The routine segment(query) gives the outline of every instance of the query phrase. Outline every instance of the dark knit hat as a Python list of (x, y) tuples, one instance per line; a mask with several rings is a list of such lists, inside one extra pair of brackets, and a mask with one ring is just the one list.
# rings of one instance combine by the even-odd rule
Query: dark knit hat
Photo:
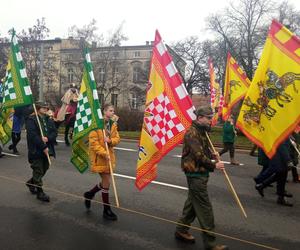
[(197, 117), (201, 116), (205, 116), (212, 117), (214, 115), (213, 112), (212, 108), (209, 106), (204, 106), (200, 107), (196, 110), (194, 112)]
[(45, 108), (49, 109), (49, 104), (46, 102), (37, 102), (35, 103), (36, 107), (37, 110), (41, 108)]

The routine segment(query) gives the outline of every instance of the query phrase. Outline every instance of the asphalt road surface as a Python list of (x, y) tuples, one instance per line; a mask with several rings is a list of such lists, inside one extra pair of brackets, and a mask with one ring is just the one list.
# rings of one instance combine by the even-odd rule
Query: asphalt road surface
[[(105, 221), (102, 217), (102, 204), (93, 203), (91, 211), (87, 212), (83, 204), (82, 194), (98, 182), (98, 176), (89, 172), (81, 174), (69, 163), (70, 153), (70, 148), (61, 143), (57, 147), (57, 159), (53, 160), (53, 164), (44, 179), (45, 191), (51, 198), (51, 203), (43, 203), (30, 194), (24, 183), (30, 178), (31, 170), (27, 161), (27, 150), (26, 143), (23, 137), (18, 147), (21, 155), (17, 157), (7, 155), (0, 159), (0, 249), (73, 249), (189, 249), (203, 249), (202, 243), (201, 232), (196, 230), (190, 230), (196, 238), (196, 244), (185, 244), (174, 239), (175, 225), (168, 221), (164, 221), (144, 215), (132, 212), (137, 211), (176, 222), (181, 214), (184, 202), (187, 196), (185, 177), (180, 168), (180, 158), (181, 148), (177, 147), (164, 158), (159, 165), (157, 183), (149, 185), (141, 192), (136, 189), (134, 182), (137, 154), (137, 142), (125, 141), (119, 144), (117, 150), (117, 168), (115, 177), (121, 207), (134, 211), (112, 208), (119, 217), (117, 222)], [(294, 203), (294, 207), (283, 207), (276, 204), (275, 188), (268, 188), (265, 192), (265, 198), (261, 198), (254, 188), (253, 178), (261, 169), (256, 163), (257, 159), (244, 153), (237, 153), (237, 159), (245, 165), (239, 166), (226, 165), (227, 171), (247, 212), (248, 218), (243, 217), (230, 192), (223, 174), (218, 171), (211, 174), (209, 185), (209, 191), (214, 210), (216, 226), (216, 232), (222, 234), (236, 238), (232, 239), (221, 236), (217, 236), (218, 242), (228, 245), (232, 249), (267, 249), (254, 244), (255, 243), (279, 249), (300, 250), (300, 184), (289, 182), (286, 189), (295, 196), (289, 200)], [(112, 188), (110, 194), (111, 203), (115, 204)], [(95, 199), (101, 201), (100, 193)], [(224, 161), (228, 160), (228, 155), (224, 155)], [(195, 221), (194, 226), (198, 227), (199, 222)], [(3, 152), (9, 152), (6, 146)], [(248, 241), (252, 243), (243, 242), (236, 239)]]

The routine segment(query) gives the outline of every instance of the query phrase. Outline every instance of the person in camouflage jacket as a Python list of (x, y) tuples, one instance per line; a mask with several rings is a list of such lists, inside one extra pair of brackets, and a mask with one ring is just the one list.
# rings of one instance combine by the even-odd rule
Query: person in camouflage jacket
[(211, 119), (213, 115), (212, 109), (209, 107), (204, 107), (199, 109), (195, 112), (197, 119), (193, 121), (191, 126), (185, 134), (184, 139), (181, 167), (186, 176), (188, 185), (188, 197), (184, 206), (182, 215), (178, 222), (175, 233), (176, 239), (187, 242), (194, 243), (195, 239), (188, 231), (189, 225), (197, 218), (202, 229), (207, 230), (203, 232), (203, 241), (205, 249), (210, 250), (224, 250), (229, 248), (224, 245), (220, 245), (216, 244), (216, 236), (211, 232), (215, 229), (213, 210), (208, 196), (207, 187), (209, 176), (209, 172), (213, 172), (215, 168), (220, 169), (224, 169), (224, 163), (220, 162), (218, 153), (213, 153), (208, 139), (206, 135), (207, 131), (210, 129)]

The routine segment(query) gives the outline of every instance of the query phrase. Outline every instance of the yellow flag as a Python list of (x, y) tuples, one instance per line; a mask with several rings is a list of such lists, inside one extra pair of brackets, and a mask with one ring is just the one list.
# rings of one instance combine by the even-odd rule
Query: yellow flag
[(262, 54), (257, 70), (245, 98), (238, 118), (237, 125), (243, 132), (250, 139), (265, 151), (270, 159), (275, 154), (278, 146), (290, 135), (297, 126), (300, 120), (300, 39), (292, 33), (285, 27), (277, 21), (273, 20)]
[(251, 82), (250, 81), (243, 70), (241, 69), (235, 60), (231, 55), (232, 54), (228, 53), (227, 60), (225, 80), (224, 87), (224, 101), (222, 113), (223, 119), (225, 120), (230, 116), (232, 108), (245, 96)]
[(158, 31), (156, 31), (152, 55), (148, 89), (147, 91), (143, 125), (140, 139), (136, 175), (136, 187), (140, 190), (153, 181), (157, 175), (157, 163), (172, 149), (181, 142), (187, 129), (189, 128), (192, 122), (196, 117), (194, 113), (194, 108), (190, 97), (176, 68), (172, 58)]

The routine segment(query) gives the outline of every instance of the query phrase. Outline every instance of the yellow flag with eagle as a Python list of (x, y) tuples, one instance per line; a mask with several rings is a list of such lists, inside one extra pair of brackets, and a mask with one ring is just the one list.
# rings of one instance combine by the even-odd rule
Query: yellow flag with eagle
[(245, 73), (239, 66), (235, 60), (231, 55), (232, 54), (228, 53), (227, 58), (226, 70), (224, 88), (224, 103), (223, 105), (222, 116), (225, 121), (230, 116), (232, 108), (242, 99), (244, 98), (251, 83)]
[(238, 118), (237, 125), (249, 139), (263, 149), (270, 159), (275, 154), (278, 147), (295, 129), (300, 121), (300, 39), (281, 24), (273, 19), (266, 41), (259, 64), (251, 84), (245, 98)]

